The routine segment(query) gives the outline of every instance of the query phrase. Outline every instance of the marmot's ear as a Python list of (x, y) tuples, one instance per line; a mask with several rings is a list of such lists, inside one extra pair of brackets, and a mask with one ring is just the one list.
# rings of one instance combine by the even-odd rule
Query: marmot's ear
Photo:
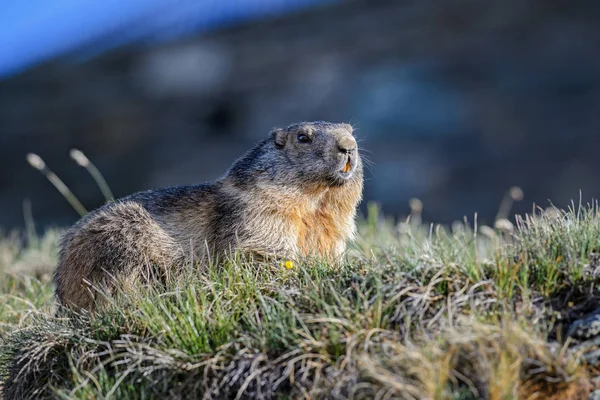
[(286, 136), (285, 132), (281, 129), (277, 128), (278, 129), (274, 129), (271, 131), (271, 135), (274, 139), (276, 146), (280, 147), (284, 147), (286, 140)]

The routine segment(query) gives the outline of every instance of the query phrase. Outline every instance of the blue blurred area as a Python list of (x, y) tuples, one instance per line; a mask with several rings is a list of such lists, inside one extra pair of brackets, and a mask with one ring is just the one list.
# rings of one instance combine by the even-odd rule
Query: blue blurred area
[(521, 187), (526, 197), (512, 208), (517, 213), (531, 212), (532, 204), (566, 206), (582, 192), (584, 201), (600, 197), (600, 134), (600, 2), (596, 0), (488, 0), (405, 1), (389, 0), (219, 0), (194, 2), (190, 0), (0, 0), (0, 228), (23, 226), (22, 199), (31, 198), (33, 216), (40, 226), (72, 224), (77, 216), (58, 192), (24, 161), (26, 152), (38, 153), (90, 210), (105, 201), (89, 176), (68, 157), (70, 148), (80, 148), (99, 167), (117, 197), (151, 188), (203, 182), (220, 176), (234, 160), (275, 127), (303, 120), (326, 120), (353, 123), (365, 155), (373, 162), (367, 172), (363, 209), (369, 201), (379, 201), (385, 213), (406, 214), (410, 197), (418, 197), (424, 204), (423, 220), (447, 223), (478, 213), (478, 222), (490, 223), (497, 214), (499, 203), (511, 185)]
[(85, 47), (85, 54), (94, 54), (132, 41), (147, 41), (154, 42), (178, 39), (190, 34), (204, 31), (259, 17), (284, 13), (317, 3), (328, 2), (332, 0), (205, 0), (201, 1), (185, 0), (51, 0), (4, 0), (0, 6), (0, 77), (15, 73), (43, 60)]

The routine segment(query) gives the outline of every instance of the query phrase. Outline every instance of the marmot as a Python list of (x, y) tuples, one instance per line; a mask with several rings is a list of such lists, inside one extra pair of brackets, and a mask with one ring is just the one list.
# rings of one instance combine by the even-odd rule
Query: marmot
[(274, 257), (293, 260), (311, 255), (335, 260), (345, 251), (346, 241), (354, 236), (356, 208), (362, 197), (363, 181), (363, 166), (351, 125), (320, 122), (295, 123), (284, 129), (274, 129), (268, 137), (235, 162), (222, 178), (204, 184), (167, 188), (136, 193), (105, 205), (83, 217), (62, 237), (57, 268), (54, 275), (55, 293), (60, 304), (74, 308), (94, 310), (97, 291), (89, 286), (113, 289), (116, 280), (142, 276), (149, 266), (172, 267), (187, 262), (229, 255), (233, 250), (261, 258)]

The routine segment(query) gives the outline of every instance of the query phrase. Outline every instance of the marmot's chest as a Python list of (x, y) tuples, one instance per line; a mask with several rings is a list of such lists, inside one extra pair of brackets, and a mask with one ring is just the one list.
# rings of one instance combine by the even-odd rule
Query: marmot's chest
[(337, 256), (340, 248), (340, 243), (343, 243), (346, 235), (343, 229), (343, 224), (340, 224), (339, 216), (326, 209), (321, 209), (314, 212), (298, 215), (291, 220), (293, 228), (297, 235), (297, 246), (299, 253), (303, 256), (317, 255), (326, 257)]

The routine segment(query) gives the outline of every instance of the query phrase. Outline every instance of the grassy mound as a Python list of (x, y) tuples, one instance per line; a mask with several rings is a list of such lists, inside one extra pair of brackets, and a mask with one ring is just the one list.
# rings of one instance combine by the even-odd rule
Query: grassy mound
[(463, 223), (446, 230), (440, 226), (423, 226), (413, 220), (398, 225), (381, 217), (373, 207), (360, 226), (360, 234), (344, 265), (335, 267), (312, 259), (292, 266), (262, 265), (236, 258), (219, 267), (205, 269), (187, 266), (162, 288), (142, 287), (114, 297), (105, 311), (92, 315), (55, 315), (49, 278), (56, 252), (56, 232), (52, 232), (24, 247), (10, 237), (0, 243), (0, 385), (6, 398), (233, 398), (246, 398), (517, 399), (584, 399), (594, 388), (596, 372), (564, 338), (567, 324), (597, 307), (600, 296), (600, 212), (596, 205), (566, 211), (552, 210), (518, 220), (516, 228), (504, 223), (499, 229)]

